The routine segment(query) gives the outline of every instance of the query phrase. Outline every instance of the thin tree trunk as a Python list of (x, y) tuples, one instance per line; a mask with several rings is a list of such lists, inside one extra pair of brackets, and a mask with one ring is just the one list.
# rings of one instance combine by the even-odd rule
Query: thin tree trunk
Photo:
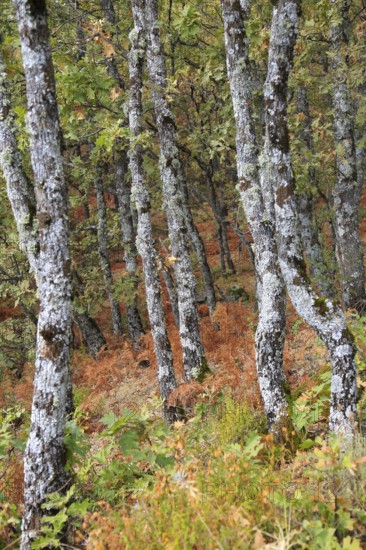
[[(305, 190), (298, 194), (298, 211), (302, 238), (310, 275), (317, 285), (322, 295), (329, 298), (334, 298), (335, 294), (335, 286), (330, 273), (326, 266), (322, 248), (319, 241), (315, 220), (314, 196), (310, 190)], [(297, 94), (297, 111), (303, 115), (304, 119), (301, 136), (310, 153), (314, 153), (314, 149), (312, 137), (311, 120), (306, 90), (302, 87)], [(309, 180), (309, 187), (315, 183), (316, 175), (314, 168), (309, 168), (308, 172)]]
[[(170, 303), (172, 308), (175, 324), (179, 329), (179, 311), (177, 294), (176, 287), (172, 273), (170, 268), (162, 254), (160, 254), (159, 263), (160, 263), (159, 268), (161, 271), (164, 281), (166, 287), (168, 291)], [(160, 238), (160, 243), (162, 246), (167, 257), (169, 255), (168, 251), (163, 241)]]
[[(137, 252), (135, 243), (136, 235), (131, 208), (131, 190), (127, 180), (128, 164), (128, 157), (127, 152), (118, 148), (118, 143), (116, 144), (114, 155), (114, 161), (115, 183), (117, 200), (120, 217), (120, 222), (124, 252), (125, 265), (131, 281), (134, 292), (133, 300), (126, 303), (126, 312), (129, 335), (136, 346), (139, 339), (144, 333), (143, 327), (137, 304), (137, 288), (138, 284), (137, 275)], [(117, 18), (112, 0), (98, 0), (104, 16), (107, 21), (117, 29)], [(106, 61), (109, 74), (117, 83), (121, 91), (125, 91), (125, 83), (124, 79), (120, 73), (116, 61), (112, 58), (108, 58)], [(129, 124), (126, 120), (125, 125)]]
[(189, 197), (186, 178), (183, 169), (182, 164), (180, 164), (179, 179), (180, 190), (182, 195), (182, 202), (186, 225), (188, 229), (188, 233), (198, 260), (203, 278), (207, 301), (209, 308), (210, 314), (213, 314), (216, 304), (216, 299), (212, 274), (208, 261), (204, 243), (194, 222), (192, 212), (189, 205)]
[(113, 295), (113, 289), (114, 283), (108, 255), (107, 234), (107, 212), (104, 194), (104, 187), (100, 172), (97, 176), (96, 191), (98, 215), (98, 226), (97, 230), (98, 234), (98, 248), (100, 263), (103, 273), (104, 280), (111, 311), (113, 330), (115, 334), (120, 335), (123, 333), (120, 307)]
[(56, 491), (65, 491), (70, 483), (70, 476), (65, 471), (65, 456), (64, 435), (67, 416), (71, 411), (70, 390), (69, 357), (71, 329), (71, 286), (68, 238), (69, 232), (67, 194), (61, 150), (61, 140), (54, 75), (48, 29), (45, 2), (32, 0), (15, 0), (15, 4), (27, 89), (28, 121), (31, 158), (36, 187), (40, 250), (39, 257), (39, 284), (40, 310), (37, 333), (37, 349), (30, 433), (24, 457), (24, 509), (21, 550), (30, 550), (32, 541), (41, 525), (42, 507), (48, 493)]
[(299, 315), (316, 331), (327, 347), (332, 365), (331, 400), (330, 407), (330, 430), (352, 437), (356, 416), (356, 368), (354, 359), (355, 348), (342, 311), (339, 306), (328, 300), (317, 297), (307, 277), (298, 222), (297, 209), (294, 193), (294, 179), (291, 165), (287, 118), (287, 88), (297, 34), (299, 1), (291, 0), (279, 0), (274, 7), (271, 32), (267, 78), (265, 88), (266, 130), (268, 141), (268, 152), (269, 172), (273, 189), (276, 223), (276, 237), (281, 268), (291, 300)]
[[(118, 66), (115, 57), (106, 57), (105, 62), (109, 75), (116, 81), (118, 85), (121, 90), (125, 90), (125, 83), (124, 79), (118, 70)], [(109, 23), (117, 28), (117, 19), (112, 0), (99, 0), (99, 4), (101, 8), (104, 17)]]
[[(167, 215), (169, 235), (171, 243), (172, 253), (175, 258), (174, 268), (176, 277), (179, 309), (180, 329), (180, 337), (182, 348), (184, 369), (187, 380), (194, 379), (201, 380), (207, 368), (207, 364), (200, 336), (198, 314), (195, 301), (195, 281), (191, 266), (187, 238), (187, 228), (181, 189), (183, 174), (177, 143), (175, 122), (170, 108), (165, 96), (166, 80), (166, 74), (165, 61), (162, 49), (158, 20), (157, 0), (149, 0), (144, 7), (144, 28), (147, 40), (147, 65), (155, 114), (156, 118), (160, 142), (160, 169)], [(143, 2), (139, 3), (139, 8), (134, 1), (136, 8), (142, 10)]]
[[(0, 92), (0, 161), (7, 185), (7, 190), (18, 232), (20, 248), (26, 253), (31, 270), (36, 280), (37, 288), (39, 284), (39, 260), (40, 248), (37, 217), (36, 216), (36, 199), (33, 186), (22, 167), (22, 157), (17, 145), (16, 134), (16, 128), (8, 97), (5, 67), (0, 56), (0, 75), (2, 92)], [(95, 358), (96, 354), (106, 342), (103, 335), (95, 321), (84, 312), (77, 314), (72, 310), (72, 319), (79, 328), (91, 354)]]
[(126, 313), (129, 333), (132, 341), (137, 344), (139, 339), (144, 333), (142, 323), (137, 305), (137, 287), (138, 283), (137, 272), (137, 253), (135, 241), (136, 237), (132, 219), (131, 206), (131, 188), (127, 181), (128, 159), (126, 151), (115, 151), (114, 167), (115, 171), (115, 183), (118, 206), (120, 218), (120, 222), (124, 252), (125, 267), (128, 274), (133, 292), (133, 298), (126, 302)]
[(258, 151), (251, 109), (252, 103), (251, 80), (250, 68), (246, 44), (245, 19), (239, 0), (222, 0), (222, 10), (225, 33), (227, 68), (236, 122), (237, 166), (239, 180), (238, 187), (246, 216), (254, 241), (259, 317), (256, 335), (256, 360), (259, 384), (269, 427), (277, 436), (281, 436), (281, 428), (288, 423), (288, 409), (284, 390), (283, 349), (285, 333), (285, 290), (277, 258), (277, 253), (273, 226), (266, 212), (260, 182), (258, 159)]
[(363, 253), (359, 230), (359, 211), (361, 187), (357, 178), (357, 162), (354, 129), (354, 112), (355, 108), (347, 81), (348, 70), (347, 59), (344, 51), (348, 45), (350, 28), (349, 9), (351, 4), (351, 0), (332, 0), (337, 17), (341, 17), (341, 22), (333, 25), (330, 32), (333, 54), (331, 63), (334, 75), (333, 98), (337, 177), (333, 192), (333, 196), (337, 257), (340, 270), (344, 303), (347, 308), (353, 308), (362, 313), (366, 307), (365, 278)]
[(159, 383), (161, 396), (164, 402), (164, 414), (169, 423), (179, 418), (176, 409), (168, 404), (169, 395), (176, 386), (173, 364), (173, 357), (169, 339), (167, 333), (162, 303), (160, 286), (152, 228), (150, 212), (150, 198), (144, 180), (143, 167), (142, 146), (134, 141), (142, 134), (142, 101), (141, 97), (143, 84), (142, 79), (144, 44), (144, 34), (143, 30), (141, 0), (132, 0), (134, 28), (130, 35), (131, 45), (129, 56), (130, 89), (129, 102), (129, 120), (131, 136), (130, 165), (132, 180), (132, 197), (136, 205), (138, 217), (137, 234), (137, 246), (142, 259), (145, 282), (147, 306), (157, 362)]
[(227, 235), (227, 224), (222, 212), (222, 208), (218, 200), (214, 182), (212, 176), (212, 171), (210, 168), (208, 174), (206, 171), (206, 177), (209, 191), (211, 206), (216, 220), (220, 253), (221, 266), (224, 274), (226, 271), (226, 267), (225, 263), (227, 263), (229, 271), (233, 274), (235, 273), (235, 267), (231, 257)]
[[(90, 317), (86, 311), (78, 311), (74, 304), (72, 315), (73, 321), (80, 331), (82, 335), (83, 341), (86, 345), (92, 357), (96, 359), (98, 353), (105, 344), (106, 346), (106, 340), (101, 330), (95, 320)], [(78, 273), (74, 269), (72, 273), (73, 281), (73, 286), (74, 296), (82, 296), (84, 292), (83, 283)]]

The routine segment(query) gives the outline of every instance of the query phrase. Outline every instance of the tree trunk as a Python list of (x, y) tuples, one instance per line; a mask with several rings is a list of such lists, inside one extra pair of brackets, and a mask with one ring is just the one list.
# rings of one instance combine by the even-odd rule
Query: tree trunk
[[(5, 67), (0, 56), (0, 104), (0, 161), (7, 185), (7, 192), (11, 205), (19, 236), (20, 248), (26, 253), (31, 270), (36, 280), (37, 289), (39, 285), (39, 261), (40, 247), (36, 213), (36, 199), (33, 186), (27, 177), (22, 165), (22, 157), (17, 145), (16, 134), (16, 129), (7, 91), (7, 87)], [(106, 343), (103, 335), (95, 321), (88, 316), (86, 312), (76, 314), (73, 310), (72, 318), (79, 328), (91, 354), (94, 358), (99, 349)]]
[(37, 349), (30, 433), (24, 457), (24, 509), (21, 550), (29, 550), (33, 539), (41, 525), (42, 507), (48, 493), (56, 491), (65, 492), (70, 482), (69, 474), (64, 470), (66, 456), (64, 442), (64, 433), (67, 414), (71, 412), (70, 391), (69, 356), (71, 329), (71, 301), (70, 262), (68, 240), (69, 227), (68, 220), (67, 187), (65, 183), (56, 93), (45, 2), (32, 0), (16, 0), (15, 4), (27, 89), (28, 121), (31, 158), (36, 187), (37, 209), (40, 248), (39, 259), (39, 284), (40, 310), (37, 333)]
[(150, 198), (144, 182), (142, 148), (140, 144), (135, 142), (142, 132), (141, 120), (142, 116), (142, 78), (144, 43), (144, 34), (143, 30), (141, 0), (132, 0), (134, 28), (130, 35), (131, 45), (129, 56), (130, 89), (129, 102), (129, 120), (131, 136), (130, 165), (132, 180), (132, 197), (137, 209), (138, 218), (137, 233), (137, 246), (142, 259), (145, 282), (147, 306), (157, 362), (159, 383), (161, 396), (164, 402), (164, 415), (168, 421), (172, 422), (178, 418), (177, 410), (169, 405), (168, 400), (171, 392), (176, 386), (173, 364), (173, 357), (169, 340), (167, 333), (162, 303), (159, 277), (158, 273), (150, 213)]
[[(106, 340), (96, 321), (90, 317), (86, 311), (78, 312), (74, 304), (72, 315), (73, 321), (80, 331), (82, 335), (83, 341), (86, 345), (92, 357), (96, 359), (98, 353), (105, 344), (106, 346)], [(73, 281), (73, 286), (74, 296), (82, 296), (84, 292), (82, 280), (77, 272), (74, 269), (72, 273)]]
[(97, 176), (96, 191), (98, 215), (98, 248), (100, 263), (103, 273), (106, 290), (108, 296), (111, 312), (113, 330), (115, 334), (120, 335), (123, 333), (120, 307), (113, 295), (113, 285), (114, 285), (112, 273), (108, 256), (107, 233), (107, 212), (104, 194), (104, 188), (100, 172)]
[(216, 299), (212, 274), (208, 261), (204, 243), (194, 222), (193, 216), (189, 204), (189, 197), (187, 183), (182, 165), (181, 166), (179, 181), (181, 194), (182, 194), (182, 202), (186, 225), (188, 229), (188, 233), (198, 260), (203, 278), (204, 285), (206, 293), (206, 297), (209, 308), (210, 314), (212, 314), (216, 306)]
[[(160, 254), (159, 263), (159, 268), (161, 271), (164, 281), (165, 285), (167, 289), (176, 327), (179, 328), (179, 314), (178, 301), (176, 287), (174, 279), (169, 265), (165, 258), (162, 254)], [(169, 255), (168, 251), (163, 241), (160, 238), (160, 243), (162, 246), (167, 257)]]
[(213, 180), (211, 168), (207, 168), (206, 176), (209, 192), (211, 207), (216, 220), (220, 253), (220, 260), (223, 273), (226, 273), (226, 262), (229, 270), (233, 275), (235, 272), (235, 267), (231, 257), (227, 235), (227, 224), (223, 214), (221, 206), (218, 200), (214, 182)]
[(327, 347), (332, 365), (330, 424), (331, 431), (349, 436), (353, 434), (356, 415), (356, 368), (354, 359), (355, 348), (343, 314), (339, 306), (316, 295), (307, 277), (298, 222), (297, 209), (294, 193), (294, 180), (291, 165), (287, 118), (287, 88), (297, 34), (299, 1), (291, 0), (279, 0), (274, 7), (272, 23), (267, 77), (265, 87), (266, 131), (268, 138), (268, 159), (272, 185), (276, 220), (276, 237), (281, 268), (291, 300), (299, 315), (316, 331)]
[[(125, 83), (124, 79), (118, 70), (118, 66), (115, 58), (111, 56), (112, 57), (105, 57), (105, 62), (107, 69), (108, 73), (117, 83), (121, 90), (125, 90)], [(112, 0), (99, 0), (99, 4), (101, 8), (104, 17), (106, 21), (117, 28), (117, 19)]]
[(184, 369), (187, 380), (194, 379), (201, 380), (207, 368), (205, 356), (200, 336), (198, 314), (195, 301), (195, 281), (191, 266), (187, 238), (187, 227), (181, 189), (183, 174), (177, 143), (175, 122), (170, 108), (165, 96), (166, 80), (166, 74), (165, 61), (162, 49), (158, 20), (157, 0), (150, 0), (145, 3), (144, 28), (147, 39), (147, 65), (155, 114), (160, 142), (160, 168), (172, 253), (175, 259), (174, 268), (176, 277), (179, 309), (180, 329), (180, 337), (182, 348)]
[[(137, 289), (138, 283), (137, 276), (137, 252), (135, 242), (136, 236), (131, 209), (131, 190), (127, 180), (128, 164), (128, 156), (125, 150), (119, 150), (117, 141), (114, 153), (114, 164), (116, 195), (120, 217), (120, 222), (124, 252), (125, 265), (132, 284), (134, 295), (132, 299), (126, 303), (126, 312), (129, 334), (134, 344), (137, 345), (139, 339), (144, 333), (142, 323), (137, 304)], [(98, 0), (105, 19), (117, 29), (117, 19), (112, 0)], [(112, 58), (108, 58), (106, 61), (109, 74), (117, 83), (121, 91), (125, 91), (125, 83), (124, 79), (120, 73), (116, 61)], [(128, 124), (127, 120), (124, 124)]]
[(116, 151), (114, 160), (116, 193), (120, 218), (120, 222), (124, 252), (125, 267), (132, 285), (133, 297), (126, 302), (126, 313), (129, 333), (132, 341), (137, 344), (139, 339), (144, 333), (140, 316), (137, 305), (137, 287), (138, 283), (137, 272), (137, 253), (135, 241), (136, 237), (132, 219), (131, 206), (131, 189), (127, 181), (128, 159), (126, 151)]
[(285, 290), (278, 263), (273, 224), (266, 212), (260, 182), (258, 159), (258, 150), (251, 110), (252, 100), (250, 68), (246, 44), (245, 25), (245, 15), (238, 0), (222, 0), (222, 11), (224, 23), (228, 77), (230, 83), (233, 106), (236, 123), (237, 165), (239, 181), (238, 188), (254, 242), (255, 261), (259, 314), (259, 321), (256, 333), (256, 360), (259, 384), (269, 427), (277, 436), (281, 436), (281, 429), (288, 421), (288, 409), (284, 390), (283, 349), (285, 333)]
[(344, 303), (347, 308), (353, 308), (362, 313), (366, 308), (365, 279), (363, 251), (359, 231), (359, 210), (361, 189), (357, 177), (357, 164), (354, 129), (354, 105), (347, 81), (348, 69), (345, 49), (348, 45), (348, 35), (350, 31), (349, 9), (351, 4), (350, 0), (332, 0), (337, 17), (341, 17), (341, 22), (333, 24), (330, 32), (333, 54), (331, 63), (334, 75), (333, 100), (337, 175), (333, 192), (333, 196), (336, 242), (336, 251), (340, 272)]
[[(323, 252), (318, 237), (318, 233), (315, 222), (315, 215), (314, 198), (310, 188), (315, 183), (316, 175), (315, 171), (311, 166), (308, 170), (309, 183), (309, 189), (303, 190), (298, 194), (298, 208), (301, 233), (302, 238), (310, 275), (317, 285), (322, 295), (328, 298), (335, 298), (335, 290), (334, 281), (325, 263)], [(302, 87), (297, 94), (297, 111), (304, 116), (303, 126), (301, 132), (301, 137), (310, 153), (314, 153), (314, 149), (312, 137), (311, 120), (306, 90)]]

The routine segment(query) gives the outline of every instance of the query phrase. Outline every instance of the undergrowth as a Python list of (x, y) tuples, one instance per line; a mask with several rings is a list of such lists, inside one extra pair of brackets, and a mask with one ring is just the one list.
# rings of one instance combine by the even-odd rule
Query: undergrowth
[[(111, 412), (100, 418), (98, 426), (88, 433), (88, 415), (81, 405), (88, 398), (86, 390), (77, 392), (75, 401), (78, 406), (73, 421), (68, 423), (65, 437), (67, 464), (73, 483), (65, 495), (53, 494), (45, 505), (42, 529), (32, 548), (69, 548), (97, 550), (156, 550), (162, 548), (170, 550), (200, 550), (265, 548), (270, 549), (358, 550), (366, 547), (366, 439), (357, 434), (352, 448), (345, 448), (344, 442), (327, 434), (331, 372), (325, 366), (303, 387), (299, 387), (288, 399), (296, 435), (283, 433), (289, 444), (277, 445), (272, 435), (266, 433), (266, 422), (262, 413), (245, 403), (238, 403), (229, 388), (218, 395), (206, 396), (206, 402), (196, 403), (194, 416), (186, 422), (178, 422), (170, 428), (161, 417), (161, 403), (157, 400), (137, 410), (120, 410), (117, 416)], [(28, 413), (15, 405), (0, 414), (0, 548), (17, 548), (20, 534), (21, 503), (13, 495), (11, 481), (19, 474), (29, 423)], [(366, 344), (363, 334), (364, 319), (357, 318), (350, 322), (359, 348), (363, 350)], [(360, 414), (364, 405), (365, 361), (361, 353), (357, 358), (359, 369)]]

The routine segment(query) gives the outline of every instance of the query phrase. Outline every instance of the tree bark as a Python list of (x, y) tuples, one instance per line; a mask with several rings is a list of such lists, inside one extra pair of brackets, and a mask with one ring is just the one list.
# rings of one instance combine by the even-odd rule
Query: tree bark
[(291, 300), (299, 315), (316, 331), (327, 347), (332, 365), (331, 400), (330, 407), (330, 430), (352, 438), (356, 416), (356, 368), (354, 359), (355, 348), (341, 308), (329, 300), (317, 297), (307, 277), (298, 222), (297, 207), (294, 194), (294, 180), (291, 164), (287, 118), (287, 88), (297, 34), (299, 4), (298, 0), (279, 0), (274, 7), (272, 23), (267, 77), (265, 87), (266, 131), (268, 138), (268, 160), (272, 186), (276, 220), (276, 237), (281, 268)]
[[(7, 185), (7, 192), (11, 205), (19, 236), (19, 245), (26, 255), (32, 272), (36, 280), (37, 289), (39, 284), (39, 260), (40, 248), (36, 210), (36, 199), (32, 183), (27, 176), (22, 165), (22, 157), (17, 144), (14, 116), (10, 108), (9, 95), (7, 91), (6, 69), (0, 56), (0, 113), (0, 162)], [(93, 358), (100, 349), (106, 342), (104, 337), (96, 322), (85, 312), (76, 314), (73, 309), (71, 317), (82, 333), (83, 338)]]
[[(116, 194), (119, 212), (123, 246), (124, 246), (124, 257), (126, 269), (133, 284), (135, 295), (132, 300), (126, 303), (126, 312), (129, 335), (136, 346), (139, 339), (144, 333), (142, 323), (137, 304), (137, 252), (135, 243), (136, 237), (130, 202), (131, 198), (131, 190), (127, 180), (128, 164), (128, 156), (125, 150), (119, 150), (117, 140), (114, 153), (114, 165)], [(117, 29), (118, 22), (112, 0), (98, 0), (105, 19)], [(121, 91), (124, 91), (126, 86), (124, 79), (120, 73), (115, 59), (109, 57), (106, 61), (109, 74), (115, 80)], [(128, 124), (127, 120), (124, 124)]]
[(143, 166), (143, 152), (138, 140), (142, 132), (142, 101), (141, 97), (143, 83), (142, 78), (144, 47), (144, 34), (143, 30), (141, 0), (132, 0), (134, 28), (130, 35), (131, 47), (129, 55), (129, 83), (130, 87), (129, 104), (129, 122), (131, 135), (130, 166), (132, 181), (132, 198), (136, 206), (138, 218), (137, 231), (137, 246), (142, 259), (145, 282), (147, 306), (157, 362), (160, 391), (164, 404), (164, 415), (169, 422), (175, 421), (178, 417), (176, 409), (169, 406), (168, 400), (171, 392), (176, 386), (173, 364), (173, 357), (165, 323), (164, 312), (161, 297), (161, 293), (152, 228), (150, 212), (150, 198), (144, 181)]
[(98, 235), (98, 248), (100, 263), (103, 273), (104, 280), (111, 311), (113, 330), (115, 334), (120, 335), (123, 333), (121, 314), (120, 307), (113, 295), (113, 287), (114, 283), (108, 255), (107, 232), (107, 212), (104, 194), (104, 187), (100, 172), (97, 176), (96, 191), (98, 215), (98, 225), (97, 229)]
[(246, 43), (245, 26), (245, 15), (238, 0), (222, 0), (222, 12), (224, 22), (227, 66), (236, 123), (237, 166), (239, 179), (238, 188), (254, 243), (255, 264), (257, 284), (259, 319), (256, 334), (256, 360), (259, 384), (269, 427), (276, 435), (281, 436), (281, 429), (288, 421), (288, 409), (284, 390), (283, 349), (285, 333), (285, 289), (278, 263), (273, 223), (266, 211), (260, 184), (257, 143), (252, 115), (252, 93), (250, 68)]
[(193, 216), (189, 204), (189, 197), (186, 178), (184, 173), (182, 164), (180, 164), (179, 177), (179, 181), (182, 198), (182, 203), (185, 220), (188, 231), (189, 237), (191, 241), (198, 260), (203, 278), (204, 285), (206, 293), (206, 298), (210, 313), (211, 315), (213, 313), (216, 306), (216, 299), (212, 274), (208, 261), (204, 243), (194, 222)]
[[(325, 263), (323, 251), (318, 238), (318, 234), (315, 221), (315, 213), (314, 198), (310, 189), (310, 185), (314, 185), (316, 177), (315, 169), (309, 167), (308, 172), (309, 182), (309, 189), (302, 190), (298, 194), (298, 209), (301, 232), (304, 248), (309, 269), (310, 276), (317, 285), (322, 295), (328, 298), (335, 298), (335, 288), (334, 281)], [(306, 89), (302, 88), (297, 92), (297, 111), (304, 116), (304, 120), (301, 132), (301, 137), (310, 153), (314, 153), (309, 105), (307, 99)]]
[[(160, 253), (160, 257), (158, 260), (158, 269), (160, 269), (164, 280), (165, 285), (167, 289), (176, 327), (179, 328), (179, 311), (177, 294), (175, 282), (173, 277), (171, 268), (168, 263), (164, 256)], [(160, 243), (162, 246), (167, 257), (169, 255), (168, 251), (163, 241), (160, 238)]]
[(139, 339), (144, 333), (142, 323), (137, 305), (137, 287), (138, 283), (137, 272), (137, 251), (135, 242), (136, 238), (135, 231), (133, 224), (131, 209), (131, 188), (127, 181), (128, 159), (126, 152), (116, 150), (114, 162), (116, 194), (117, 198), (124, 251), (125, 267), (129, 277), (134, 294), (131, 300), (128, 300), (126, 304), (126, 311), (129, 334), (135, 345), (137, 344)]
[(344, 51), (348, 45), (350, 28), (349, 9), (351, 4), (350, 0), (331, 0), (337, 16), (341, 18), (341, 22), (333, 24), (330, 31), (330, 36), (332, 47), (332, 57), (331, 64), (334, 76), (333, 95), (334, 122), (336, 154), (336, 181), (333, 192), (333, 198), (336, 240), (336, 251), (340, 272), (344, 303), (347, 308), (353, 308), (362, 313), (366, 308), (364, 257), (359, 231), (359, 211), (361, 187), (357, 178), (357, 162), (355, 142), (354, 119), (354, 112), (355, 108), (347, 81), (348, 70), (347, 57)]
[(65, 491), (70, 483), (69, 474), (64, 470), (66, 456), (64, 442), (65, 423), (71, 407), (70, 396), (69, 356), (71, 329), (71, 286), (68, 238), (69, 232), (67, 194), (61, 150), (61, 136), (45, 2), (32, 0), (15, 0), (15, 4), (27, 89), (28, 121), (32, 165), (36, 187), (37, 213), (40, 246), (39, 261), (39, 284), (40, 310), (37, 333), (37, 349), (30, 433), (24, 457), (24, 510), (21, 549), (28, 550), (41, 524), (42, 506), (48, 494), (55, 491)]
[[(106, 340), (100, 328), (94, 319), (90, 317), (86, 311), (78, 311), (73, 303), (72, 320), (81, 332), (83, 341), (86, 345), (91, 355), (94, 359), (97, 359), (97, 355), (101, 348), (106, 345)], [(73, 283), (73, 288), (74, 296), (82, 296), (84, 292), (83, 283), (78, 273), (74, 269), (72, 273)]]
[(176, 277), (179, 309), (180, 329), (180, 337), (182, 348), (184, 369), (187, 380), (194, 379), (201, 380), (207, 368), (207, 364), (200, 336), (198, 314), (195, 302), (195, 281), (191, 266), (187, 241), (188, 234), (181, 189), (183, 174), (177, 143), (175, 122), (170, 108), (165, 96), (166, 80), (166, 72), (165, 61), (162, 49), (158, 19), (157, 0), (149, 0), (144, 7), (144, 28), (147, 40), (147, 65), (156, 120), (158, 129), (160, 144), (160, 168), (172, 253), (175, 259), (174, 268)]
[(235, 266), (232, 260), (227, 235), (227, 224), (218, 199), (212, 175), (213, 171), (211, 167), (207, 167), (206, 176), (212, 210), (216, 220), (220, 255), (220, 260), (223, 273), (226, 273), (226, 262), (230, 273), (235, 274)]

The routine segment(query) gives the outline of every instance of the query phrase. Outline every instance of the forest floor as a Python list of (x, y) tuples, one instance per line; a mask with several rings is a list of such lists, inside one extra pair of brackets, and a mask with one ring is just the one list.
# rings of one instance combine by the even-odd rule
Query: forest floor
[[(211, 319), (206, 304), (199, 304), (200, 327), (209, 367), (211, 371), (202, 384), (195, 382), (188, 384), (184, 383), (179, 337), (166, 292), (164, 298), (169, 335), (174, 355), (174, 365), (178, 386), (171, 398), (173, 403), (181, 405), (193, 417), (198, 404), (215, 403), (220, 395), (229, 393), (231, 401), (248, 408), (252, 415), (263, 414), (255, 367), (254, 339), (257, 316), (255, 310), (254, 273), (247, 250), (241, 246), (238, 238), (229, 227), (228, 234), (231, 253), (237, 273), (225, 275), (221, 271), (218, 245), (212, 221), (207, 219), (197, 224), (203, 238), (219, 292), (217, 309)], [(92, 438), (103, 432), (105, 425), (103, 418), (113, 413), (117, 419), (126, 409), (137, 411), (150, 406), (153, 410), (159, 393), (151, 332), (142, 337), (138, 351), (134, 348), (127, 335), (117, 337), (112, 333), (109, 310), (107, 302), (97, 319), (107, 339), (107, 344), (94, 361), (80, 343), (80, 335), (76, 333), (74, 340), (80, 346), (73, 351), (71, 367), (78, 413), (82, 420), (82, 430)], [(288, 301), (287, 306), (287, 323), (284, 365), (291, 392), (308, 392), (320, 382), (316, 375), (327, 371), (327, 357), (325, 348), (310, 328), (300, 320)], [(33, 365), (26, 364), (20, 381), (10, 373), (5, 376), (0, 391), (0, 409), (15, 405), (30, 411), (32, 392)], [(0, 489), (11, 503), (21, 506), (23, 489), (21, 461), (13, 459), (5, 477), (8, 481), (6, 485), (0, 480)], [(210, 543), (195, 544), (187, 542), (182, 548), (259, 548), (263, 547), (290, 548), (290, 542), (271, 547), (262, 530), (252, 532), (247, 546), (221, 544), (210, 537)], [(225, 300), (228, 290), (234, 286), (243, 288), (248, 296), (235, 301)], [(143, 543), (129, 546), (120, 541), (108, 546), (99, 545), (95, 542), (88, 547), (97, 549), (112, 548), (144, 548)], [(113, 268), (116, 273), (124, 270), (120, 251), (113, 251), (114, 264)], [(17, 314), (17, 310), (2, 307), (0, 302), (0, 321)], [(153, 543), (145, 548), (180, 548), (179, 544), (171, 543), (168, 535), (167, 542), (161, 545)], [(147, 315), (143, 297), (143, 283), (139, 290), (139, 303), (147, 324)], [(326, 419), (321, 418), (312, 436), (326, 430)], [(362, 219), (362, 236), (366, 242), (366, 218)], [(339, 548), (363, 548), (350, 539), (350, 546), (339, 546)], [(361, 350), (361, 362), (366, 358), (364, 344)], [(163, 224), (162, 220), (154, 219), (158, 227)], [(361, 203), (366, 209), (366, 196)], [(97, 518), (97, 529), (103, 529), (100, 524)], [(208, 531), (216, 527), (209, 524)], [(324, 548), (337, 548), (325, 544)], [(348, 529), (347, 534), (357, 530)]]

